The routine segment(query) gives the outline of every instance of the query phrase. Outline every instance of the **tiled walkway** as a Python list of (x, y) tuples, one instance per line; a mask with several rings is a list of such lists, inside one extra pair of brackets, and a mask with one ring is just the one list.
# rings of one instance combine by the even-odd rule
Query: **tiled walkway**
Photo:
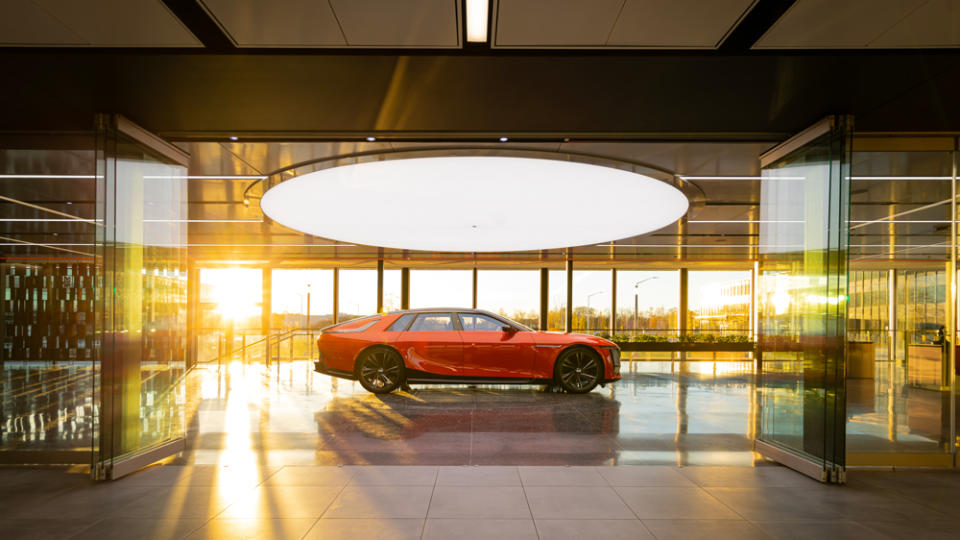
[(778, 538), (801, 539), (954, 539), (960, 537), (960, 516), (957, 511), (960, 474), (948, 472), (893, 472), (851, 471), (848, 486), (824, 486), (780, 466), (728, 467), (619, 466), (611, 467), (381, 466), (186, 467), (169, 465), (152, 467), (115, 482), (95, 484), (82, 474), (53, 469), (0, 468), (0, 538), (127, 539), (134, 538), (451, 539), (673, 539)]

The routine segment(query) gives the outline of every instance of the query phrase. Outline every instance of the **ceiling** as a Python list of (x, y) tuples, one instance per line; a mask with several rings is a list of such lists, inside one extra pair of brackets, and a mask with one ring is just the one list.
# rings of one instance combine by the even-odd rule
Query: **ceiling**
[[(960, 46), (960, 0), (709, 0), (490, 0), (487, 5), (489, 21), (487, 42), (476, 46), (487, 49), (619, 50), (626, 49), (678, 50), (689, 49), (877, 49), (952, 48)], [(0, 47), (190, 48), (225, 49), (466, 49), (464, 0), (86, 0), (6, 0), (0, 4)]]

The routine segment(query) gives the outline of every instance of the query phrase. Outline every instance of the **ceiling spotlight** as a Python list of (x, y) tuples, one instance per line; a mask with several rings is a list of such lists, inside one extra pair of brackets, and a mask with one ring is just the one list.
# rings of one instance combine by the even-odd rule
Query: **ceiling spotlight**
[(488, 15), (489, 9), (488, 0), (466, 0), (467, 42), (487, 42)]
[(501, 142), (507, 142), (509, 140), (508, 137), (500, 137), (499, 140)]
[(71, 205), (74, 204), (70, 201), (66, 201), (65, 205), (66, 204), (67, 205)]
[(375, 137), (371, 136), (367, 136), (366, 139), (366, 141), (370, 142), (374, 142), (376, 139)]
[(250, 201), (249, 200), (248, 198), (244, 198), (243, 201), (244, 206), (249, 206)]
[(232, 141), (237, 141), (238, 139), (238, 137), (236, 136), (231, 136), (228, 138)]

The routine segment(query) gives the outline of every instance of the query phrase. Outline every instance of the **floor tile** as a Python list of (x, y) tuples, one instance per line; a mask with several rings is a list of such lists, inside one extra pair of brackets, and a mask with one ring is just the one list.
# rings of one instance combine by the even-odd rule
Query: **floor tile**
[(713, 520), (691, 519), (674, 520), (668, 519), (644, 519), (643, 523), (650, 532), (659, 540), (762, 540), (770, 538), (767, 534), (749, 522), (736, 520)]
[(807, 497), (800, 488), (786, 489), (754, 488), (709, 488), (705, 490), (745, 519), (757, 521), (802, 520), (842, 520), (846, 518), (832, 507), (829, 501), (816, 497), (814, 489)]
[(520, 486), (521, 482), (517, 467), (483, 466), (465, 466), (455, 467), (440, 467), (437, 480), (437, 486)]
[(3, 519), (0, 529), (0, 536), (5, 540), (60, 540), (71, 538), (85, 530), (95, 523), (98, 518), (91, 517), (86, 519), (58, 519), (54, 518), (40, 519)]
[(536, 520), (536, 526), (541, 540), (581, 540), (591, 538), (607, 540), (656, 540), (639, 520), (618, 519), (614, 520), (596, 520), (585, 519), (581, 520)]
[(428, 514), (428, 518), (493, 518), (516, 519), (531, 519), (531, 514), (522, 487), (459, 486), (437, 486), (434, 490)]
[(260, 486), (231, 504), (224, 512), (217, 516), (221, 518), (317, 518), (322, 515), (343, 488), (338, 486)]
[(303, 540), (358, 540), (362, 539), (381, 540), (420, 540), (424, 522), (423, 518), (413, 519), (386, 519), (364, 518), (362, 519), (321, 519), (312, 527)]
[(676, 467), (660, 466), (616, 466), (614, 467), (597, 467), (596, 469), (611, 486), (660, 486), (693, 487), (697, 485), (678, 471)]
[(524, 488), (534, 519), (636, 519), (635, 515), (624, 503), (616, 492), (611, 487), (540, 487), (533, 486)]
[(778, 487), (820, 487), (820, 483), (804, 475), (785, 467), (774, 465), (755, 467), (713, 467), (703, 466), (683, 467), (678, 469), (679, 472), (697, 484), (704, 487), (761, 487), (765, 486)]
[(282, 540), (302, 538), (316, 520), (308, 518), (304, 519), (224, 519), (218, 518), (210, 521), (200, 529), (188, 536), (190, 540), (198, 540), (202, 539), (219, 540), (225, 539), (236, 540)]
[(71, 540), (127, 540), (133, 538), (140, 540), (174, 540), (184, 538), (192, 532), (203, 526), (208, 521), (204, 519), (143, 519), (109, 518), (99, 522), (75, 536), (71, 537)]
[(128, 486), (140, 485), (145, 486), (170, 486), (185, 481), (195, 471), (195, 467), (170, 465), (162, 465), (145, 468), (130, 474), (116, 481), (116, 483)]
[[(104, 508), (114, 511), (118, 511), (144, 497), (152, 495), (157, 488), (146, 486), (130, 486), (118, 483), (102, 483), (72, 490), (61, 495), (42, 500), (35, 501), (21, 509), (12, 517), (25, 518), (44, 518), (52, 516), (65, 519), (81, 519), (93, 516), (103, 517)], [(162, 493), (165, 488), (160, 488)]]
[(699, 487), (616, 487), (616, 491), (640, 519), (741, 519), (743, 518)]
[(523, 485), (528, 486), (606, 486), (607, 483), (594, 467), (548, 467), (527, 466), (518, 468)]
[(367, 466), (365, 467), (352, 467), (354, 473), (349, 483), (351, 485), (368, 486), (433, 486), (436, 481), (438, 467), (412, 466)]
[(837, 540), (886, 540), (885, 536), (858, 523), (850, 521), (759, 521), (754, 524), (774, 539), (781, 540), (820, 540), (824, 539)]
[(859, 523), (883, 536), (896, 540), (956, 540), (960, 535), (960, 520), (954, 519), (952, 520), (934, 520), (887, 522), (868, 522), (860, 521)]
[(347, 467), (325, 466), (285, 466), (264, 481), (263, 485), (267, 486), (274, 485), (301, 486), (345, 486), (353, 476), (357, 470)]
[(538, 536), (533, 520), (508, 520), (486, 519), (481, 520), (469, 519), (427, 519), (422, 538), (426, 540), (447, 540), (455, 538), (459, 540), (487, 540), (491, 539), (504, 540), (537, 540)]
[(139, 498), (121, 509), (116, 509), (103, 517), (172, 519), (191, 518), (213, 518), (233, 502), (253, 489), (235, 490), (223, 489), (215, 487), (179, 485), (169, 488), (157, 489), (149, 496)]
[(360, 518), (371, 517), (394, 518), (425, 518), (427, 513), (433, 488), (418, 486), (352, 486), (348, 485), (333, 502), (328, 510), (324, 513), (323, 518)]

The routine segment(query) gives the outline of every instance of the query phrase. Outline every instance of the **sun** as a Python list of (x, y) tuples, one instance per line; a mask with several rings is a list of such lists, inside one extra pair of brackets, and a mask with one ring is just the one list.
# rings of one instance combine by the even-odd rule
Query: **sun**
[(201, 269), (201, 286), (204, 290), (207, 301), (215, 304), (215, 312), (225, 319), (236, 321), (259, 316), (261, 312), (261, 273), (260, 269), (240, 268)]

